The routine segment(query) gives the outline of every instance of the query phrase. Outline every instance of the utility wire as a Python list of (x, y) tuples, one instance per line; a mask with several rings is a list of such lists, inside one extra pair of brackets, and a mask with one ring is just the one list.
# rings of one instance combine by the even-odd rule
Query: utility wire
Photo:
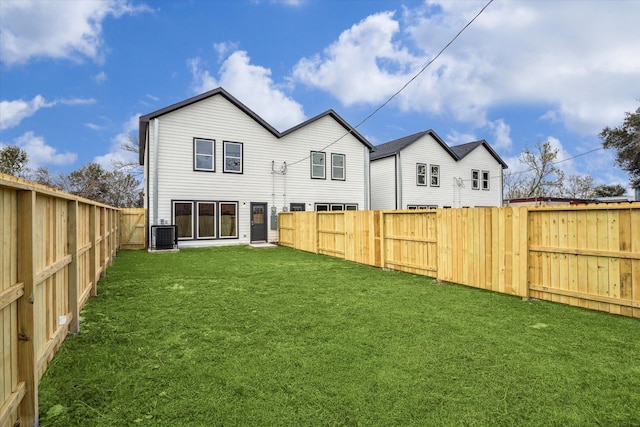
[[(341, 140), (346, 136), (350, 134), (370, 119), (402, 92), (416, 79), (434, 62), (439, 58), (442, 54), (485, 10), (494, 0), (489, 0), (485, 5), (461, 30), (429, 61), (411, 78), (397, 91), (371, 113), (362, 120), (354, 127), (353, 127), (338, 138), (318, 151), (323, 151), (330, 147)], [(311, 158), (310, 155), (294, 162), (288, 163), (289, 167)]]

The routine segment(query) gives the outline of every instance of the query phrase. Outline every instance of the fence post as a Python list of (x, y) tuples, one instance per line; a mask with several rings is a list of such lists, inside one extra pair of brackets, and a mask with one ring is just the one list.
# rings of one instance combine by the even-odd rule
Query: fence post
[(528, 207), (516, 207), (518, 215), (517, 219), (518, 223), (519, 245), (518, 251), (519, 255), (519, 270), (517, 271), (518, 279), (517, 283), (518, 289), (517, 294), (523, 298), (529, 298), (529, 279), (528, 281), (529, 264), (528, 223)]
[(97, 274), (97, 264), (100, 250), (97, 246), (96, 231), (96, 223), (97, 207), (94, 205), (89, 205), (89, 239), (91, 244), (89, 252), (89, 275), (92, 281), (91, 285), (90, 296), (97, 296), (97, 283), (98, 279)]
[(79, 316), (78, 288), (79, 284), (79, 263), (78, 259), (79, 249), (79, 245), (78, 230), (79, 226), (78, 219), (78, 200), (70, 200), (68, 203), (68, 234), (67, 238), (68, 244), (68, 253), (72, 258), (68, 268), (68, 304), (71, 316), (70, 332), (75, 334), (79, 332), (80, 327)]
[(320, 233), (319, 226), (319, 213), (320, 212), (316, 211), (314, 212), (315, 226), (314, 249), (314, 253), (317, 254), (319, 253), (319, 237)]
[(380, 267), (384, 269), (386, 267), (385, 250), (385, 212), (380, 210), (380, 246), (379, 244), (380, 250), (380, 263), (381, 263)]
[(25, 394), (19, 405), (18, 414), (22, 426), (38, 426), (38, 390), (36, 342), (34, 337), (35, 327), (34, 298), (35, 294), (35, 263), (36, 245), (40, 244), (43, 236), (36, 236), (36, 191), (18, 191), (18, 210), (19, 214), (18, 231), (18, 281), (24, 283), (24, 293), (18, 300), (18, 382), (25, 381)]

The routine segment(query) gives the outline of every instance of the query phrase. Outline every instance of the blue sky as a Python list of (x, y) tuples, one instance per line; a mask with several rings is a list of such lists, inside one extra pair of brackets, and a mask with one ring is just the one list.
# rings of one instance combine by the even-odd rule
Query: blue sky
[[(137, 131), (138, 117), (220, 85), (281, 131), (331, 108), (353, 125), (358, 124), (415, 75), (479, 11), (487, 1), (336, 1), (297, 0), (213, 1), (195, 0), (173, 1), (55, 1), (3, 0), (0, 4), (0, 145), (19, 145), (30, 155), (31, 167), (46, 166), (55, 172), (71, 172), (94, 160), (110, 169), (112, 160), (130, 155), (118, 149), (122, 141)], [(617, 126), (640, 102), (640, 1), (494, 1), (443, 55), (382, 110), (357, 129), (375, 145), (430, 128), (452, 145), (485, 138), (512, 168), (517, 170), (517, 156), (526, 146), (547, 140), (560, 150), (559, 159), (571, 158), (602, 146), (598, 134), (604, 126)], [(628, 184), (628, 176), (614, 165), (614, 152), (600, 150), (559, 164), (567, 174), (593, 175), (597, 184)]]

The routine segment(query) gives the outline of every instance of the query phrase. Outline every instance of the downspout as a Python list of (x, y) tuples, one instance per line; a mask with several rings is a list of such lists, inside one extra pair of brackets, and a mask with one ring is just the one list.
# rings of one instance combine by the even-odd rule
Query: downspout
[(370, 154), (369, 155), (369, 151), (365, 146), (364, 150), (365, 154), (364, 159), (364, 179), (365, 183), (364, 190), (364, 205), (363, 210), (369, 210), (370, 202), (370, 167), (369, 169), (370, 162), (369, 158)]
[(153, 178), (153, 225), (158, 225), (158, 154), (159, 148), (158, 144), (159, 136), (159, 119), (155, 117), (154, 121), (153, 150), (154, 154), (153, 159), (153, 171), (154, 169)]
[(402, 179), (401, 156), (400, 151), (396, 155), (396, 177), (397, 175), (396, 182), (397, 193), (396, 202), (396, 209), (402, 209), (403, 204), (402, 197), (402, 189), (403, 183)]

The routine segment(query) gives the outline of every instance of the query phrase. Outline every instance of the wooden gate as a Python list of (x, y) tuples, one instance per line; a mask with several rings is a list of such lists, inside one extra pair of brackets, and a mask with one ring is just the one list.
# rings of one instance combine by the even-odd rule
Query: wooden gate
[(120, 233), (120, 249), (142, 249), (146, 248), (146, 220), (145, 222), (146, 212), (144, 208), (124, 208), (120, 210), (121, 216)]

